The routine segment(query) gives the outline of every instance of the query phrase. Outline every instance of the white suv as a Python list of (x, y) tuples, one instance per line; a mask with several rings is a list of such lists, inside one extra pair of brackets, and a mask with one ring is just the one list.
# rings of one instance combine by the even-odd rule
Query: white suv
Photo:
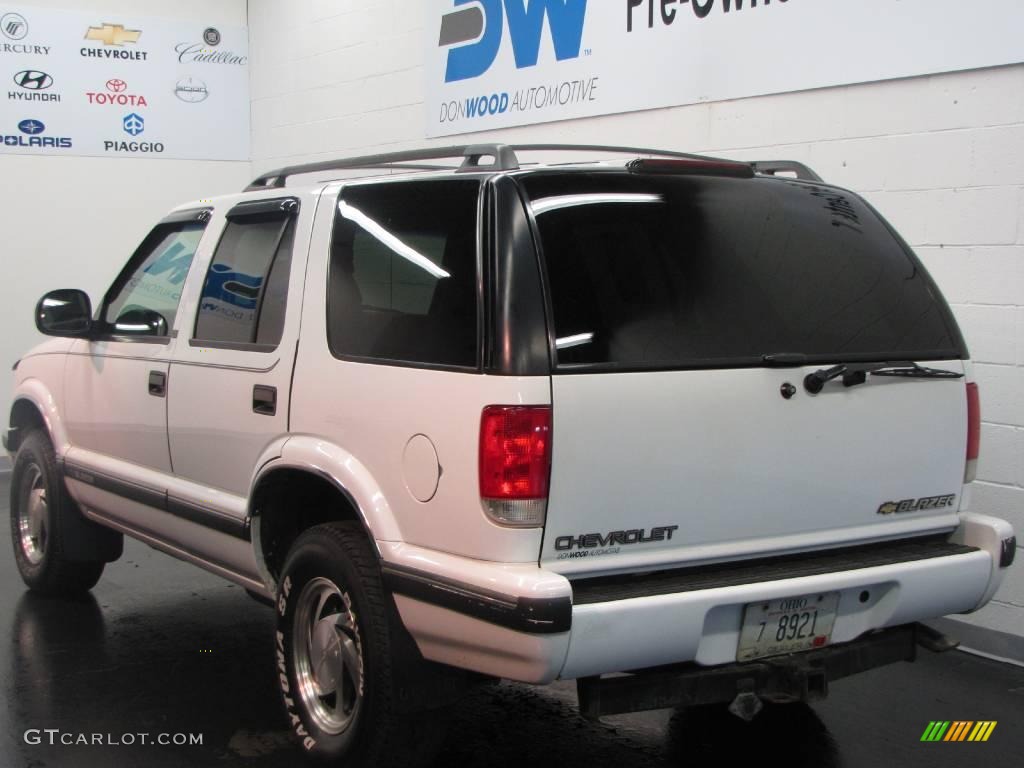
[[(244, 193), (181, 206), (154, 227), (93, 313), (88, 296), (74, 289), (51, 292), (37, 306), (36, 325), (52, 337), (18, 363), (7, 447), (13, 453), (12, 530), (18, 565), (28, 587), (56, 594), (89, 589), (129, 536), (225, 577), (276, 606), (276, 666), (291, 728), (307, 752), (369, 766), (427, 758), (440, 732), (432, 715), (477, 680), (503, 678), (534, 683), (576, 678), (584, 715), (721, 701), (748, 718), (766, 701), (824, 696), (829, 680), (949, 645), (917, 621), (979, 609), (993, 596), (1016, 549), (1008, 523), (964, 512), (978, 450), (980, 416), (968, 353), (950, 310), (920, 262), (887, 223), (856, 194), (831, 186), (797, 163), (741, 163), (670, 152), (589, 146), (597, 162), (521, 165), (517, 154), (581, 147), (488, 145), (417, 151), (284, 168), (258, 178)], [(290, 176), (329, 178), (293, 187)]]

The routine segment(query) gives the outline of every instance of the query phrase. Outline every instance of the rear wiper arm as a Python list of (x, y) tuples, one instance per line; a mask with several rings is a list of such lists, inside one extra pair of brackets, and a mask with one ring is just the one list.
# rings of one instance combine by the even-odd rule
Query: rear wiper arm
[(844, 386), (849, 387), (864, 383), (868, 375), (911, 378), (956, 379), (963, 378), (964, 374), (953, 371), (925, 367), (911, 361), (890, 362), (839, 364), (830, 368), (824, 368), (807, 375), (804, 380), (804, 387), (811, 394), (818, 394), (827, 382), (842, 376)]

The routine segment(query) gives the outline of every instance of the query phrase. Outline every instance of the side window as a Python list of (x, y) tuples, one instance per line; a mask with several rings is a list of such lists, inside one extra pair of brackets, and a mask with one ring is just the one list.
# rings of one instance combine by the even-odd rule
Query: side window
[(181, 296), (181, 290), (206, 225), (204, 221), (194, 221), (160, 224), (148, 235), (108, 293), (102, 317), (108, 331), (117, 335), (163, 337), (168, 335), (174, 322)]
[(204, 283), (197, 314), (194, 338), (199, 343), (255, 344), (274, 348), (280, 341), (283, 330), (295, 225), (295, 217), (279, 213), (250, 215), (233, 218), (229, 212), (229, 219), (215, 252)]
[(335, 219), (328, 279), (328, 339), (333, 355), (445, 366), (472, 367), (478, 366), (477, 235), (477, 210), (480, 182), (458, 179), (405, 182), (348, 187), (342, 191)]

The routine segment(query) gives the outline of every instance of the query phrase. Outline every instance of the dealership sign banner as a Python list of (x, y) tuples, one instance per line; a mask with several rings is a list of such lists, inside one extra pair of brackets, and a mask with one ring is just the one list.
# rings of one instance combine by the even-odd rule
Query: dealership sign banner
[(249, 157), (249, 86), (247, 29), (134, 15), (51, 10), (30, 6), (4, 6), (0, 0), (0, 152), (12, 154), (74, 155), (247, 161)]
[(575, 118), (732, 99), (1024, 62), (1024, 2), (1020, 0), (659, 0), (427, 0), (425, 56), (427, 135), (432, 137)]

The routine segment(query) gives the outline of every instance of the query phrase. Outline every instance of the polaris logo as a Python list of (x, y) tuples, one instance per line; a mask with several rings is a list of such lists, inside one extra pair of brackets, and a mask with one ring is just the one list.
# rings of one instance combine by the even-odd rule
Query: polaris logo
[(474, 3), (472, 7), (452, 12), (442, 17), (438, 47), (454, 46), (448, 52), (445, 82), (455, 82), (479, 77), (490, 69), (497, 57), (501, 47), (506, 20), (517, 69), (537, 66), (545, 20), (550, 31), (556, 59), (560, 61), (579, 58), (588, 0), (453, 0), (456, 6)]

